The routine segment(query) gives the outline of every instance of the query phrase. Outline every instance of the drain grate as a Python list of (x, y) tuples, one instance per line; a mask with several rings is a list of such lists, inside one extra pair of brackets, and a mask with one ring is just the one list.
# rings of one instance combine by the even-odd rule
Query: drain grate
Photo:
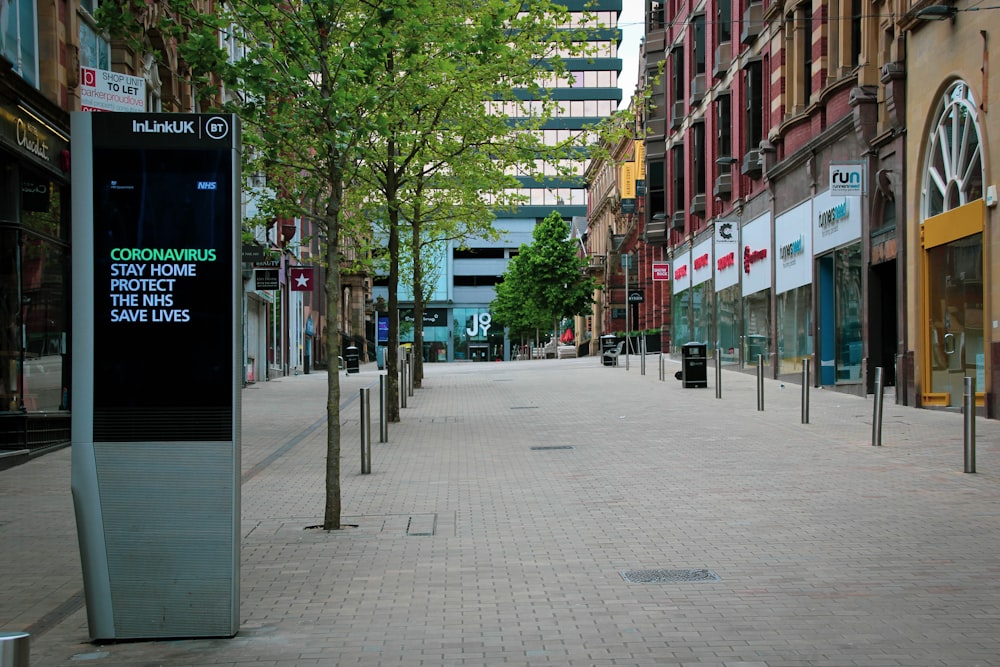
[(511, 406), (510, 410), (529, 410), (538, 409), (538, 406)]
[(574, 446), (566, 445), (559, 446), (533, 446), (529, 449), (535, 451), (544, 450), (570, 450), (574, 449)]
[(681, 570), (652, 569), (648, 570), (625, 570), (620, 573), (625, 581), (631, 583), (686, 583), (717, 582), (721, 579), (715, 572), (705, 569), (687, 569)]

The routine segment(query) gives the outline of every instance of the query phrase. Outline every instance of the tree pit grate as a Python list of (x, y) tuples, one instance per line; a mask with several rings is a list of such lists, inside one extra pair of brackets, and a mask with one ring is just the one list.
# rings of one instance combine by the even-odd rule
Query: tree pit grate
[(696, 583), (721, 581), (720, 577), (713, 571), (705, 569), (685, 569), (679, 570), (657, 569), (647, 570), (625, 570), (620, 572), (623, 579), (629, 583)]

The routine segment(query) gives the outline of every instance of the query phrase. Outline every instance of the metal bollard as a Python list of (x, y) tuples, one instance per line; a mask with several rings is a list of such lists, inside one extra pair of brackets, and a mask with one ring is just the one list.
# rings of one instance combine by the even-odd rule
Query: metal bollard
[(360, 391), (360, 414), (361, 474), (371, 474), (371, 435), (370, 412), (370, 388), (362, 388)]
[(716, 399), (722, 399), (722, 384), (721, 361), (722, 358), (721, 353), (721, 349), (717, 347), (715, 350), (715, 373)]
[(811, 358), (808, 357), (802, 360), (802, 389), (801, 424), (809, 424), (809, 400), (810, 368)]
[(645, 337), (644, 335), (640, 337), (639, 344), (640, 361), (641, 375), (645, 377), (646, 371), (646, 350)]
[(763, 362), (763, 355), (758, 353), (757, 360), (757, 411), (764, 411), (764, 385)]
[(387, 375), (383, 374), (379, 376), (380, 419), (380, 443), (386, 443), (388, 439), (387, 410)]
[(665, 380), (665, 362), (662, 350), (659, 356), (659, 378), (661, 382)]
[(5, 632), (0, 634), (0, 667), (29, 667), (30, 635), (26, 632)]
[(407, 360), (408, 370), (407, 374), (408, 380), (408, 391), (410, 397), (414, 396), (414, 368), (415, 364), (414, 359), (414, 353), (412, 350), (407, 353)]
[(407, 408), (407, 391), (406, 387), (407, 383), (406, 362), (405, 353), (401, 356), (399, 366), (400, 375), (398, 389), (399, 399), (401, 408)]
[(875, 374), (875, 390), (873, 410), (872, 441), (872, 446), (881, 446), (883, 402), (884, 393), (883, 382), (884, 373), (882, 367), (877, 367)]
[(976, 473), (975, 420), (975, 377), (964, 377), (963, 411), (964, 415), (964, 473)]

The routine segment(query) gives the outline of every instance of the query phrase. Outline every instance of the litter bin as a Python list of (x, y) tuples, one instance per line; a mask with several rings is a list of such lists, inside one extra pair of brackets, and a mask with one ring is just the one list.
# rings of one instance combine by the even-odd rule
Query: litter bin
[(682, 345), (682, 362), (681, 379), (683, 388), (707, 388), (707, 347), (705, 343), (690, 342)]
[(359, 349), (355, 346), (348, 346), (344, 353), (346, 371), (350, 374), (359, 373)]
[(614, 365), (615, 360), (610, 357), (605, 357), (604, 354), (610, 350), (614, 350), (617, 345), (617, 337), (614, 335), (604, 335), (600, 337), (601, 356), (603, 360), (603, 365), (608, 366)]
[(386, 346), (380, 344), (376, 349), (376, 356), (377, 366), (378, 370), (382, 370), (385, 368), (385, 364)]

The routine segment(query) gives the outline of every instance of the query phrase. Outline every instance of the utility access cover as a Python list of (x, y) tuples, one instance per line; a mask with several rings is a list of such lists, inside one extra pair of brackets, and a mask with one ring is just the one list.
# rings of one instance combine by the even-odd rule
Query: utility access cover
[(705, 569), (683, 569), (679, 570), (659, 569), (650, 569), (646, 570), (625, 570), (620, 573), (625, 581), (631, 583), (687, 583), (716, 582), (720, 581), (720, 577), (713, 571)]

